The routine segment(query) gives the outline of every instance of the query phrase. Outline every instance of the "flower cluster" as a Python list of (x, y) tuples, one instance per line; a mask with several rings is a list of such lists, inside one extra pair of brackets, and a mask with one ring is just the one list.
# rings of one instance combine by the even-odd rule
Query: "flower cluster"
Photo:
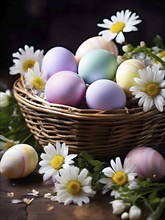
[(61, 144), (57, 141), (55, 146), (49, 144), (43, 148), (45, 152), (40, 155), (42, 160), (38, 163), (41, 166), (38, 173), (43, 174), (43, 181), (46, 181), (51, 178), (54, 185), (54, 195), (50, 196), (51, 200), (56, 201), (65, 205), (69, 205), (70, 203), (74, 203), (80, 206), (84, 203), (90, 203), (89, 197), (93, 197), (96, 193), (101, 191), (104, 194), (110, 191), (110, 196), (116, 198), (109, 203), (112, 205), (113, 214), (120, 215), (122, 219), (128, 219), (133, 220), (140, 219), (147, 216), (147, 220), (155, 220), (159, 218), (163, 212), (165, 205), (165, 197), (161, 195), (165, 189), (165, 185), (160, 182), (153, 183), (150, 179), (143, 180), (139, 178), (136, 172), (136, 167), (131, 163), (130, 159), (126, 157), (123, 164), (120, 158), (118, 157), (114, 160), (110, 159), (110, 166), (106, 163), (98, 160), (94, 160), (92, 156), (86, 153), (81, 152), (79, 155), (73, 154), (68, 155), (68, 147), (65, 143)]

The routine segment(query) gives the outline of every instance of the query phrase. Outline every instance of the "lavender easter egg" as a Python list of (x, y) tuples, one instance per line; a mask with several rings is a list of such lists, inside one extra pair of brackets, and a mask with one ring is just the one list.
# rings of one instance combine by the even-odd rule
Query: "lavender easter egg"
[(132, 93), (128, 90), (133, 86), (137, 84), (136, 83), (134, 80), (135, 76), (137, 78), (139, 78), (139, 74), (138, 71), (139, 69), (143, 69), (145, 66), (143, 62), (135, 59), (128, 59), (130, 60), (123, 61), (118, 67), (116, 71), (116, 81), (119, 86), (124, 89), (127, 94), (131, 94)]
[(86, 85), (84, 81), (79, 77), (77, 73), (69, 71), (62, 71), (56, 74), (55, 74), (49, 78), (45, 86), (45, 93), (47, 101), (51, 103), (68, 105), (69, 106), (76, 106), (81, 102), (84, 97), (86, 89)]
[(94, 49), (96, 50), (92, 50), (85, 54), (81, 59), (78, 66), (78, 72), (79, 74), (84, 80), (87, 84), (90, 84), (95, 81), (101, 79), (108, 79), (112, 80), (114, 78), (118, 64), (116, 59), (112, 53), (106, 50), (100, 49)]
[(165, 161), (163, 157), (159, 152), (152, 148), (148, 147), (137, 147), (129, 152), (127, 156), (135, 166), (136, 167), (136, 171), (139, 177), (144, 178), (149, 178), (153, 180), (158, 180), (164, 177), (165, 175)]
[(29, 175), (33, 172), (36, 167), (38, 163), (38, 157), (37, 153), (34, 148), (29, 145), (25, 144), (19, 144), (9, 148), (3, 155), (0, 164), (0, 171), (2, 175), (12, 179), (21, 178)]
[(47, 74), (47, 78), (48, 78), (54, 74), (60, 71), (68, 70), (69, 71), (77, 72), (77, 62), (75, 58), (75, 57), (72, 52), (71, 52), (67, 49), (63, 47), (55, 47), (51, 49), (45, 54), (45, 55), (43, 59), (41, 69), (43, 73)]
[(118, 54), (118, 49), (116, 45), (113, 41), (107, 41), (101, 36), (95, 36), (93, 37), (92, 37), (84, 41), (78, 48), (76, 52), (75, 56), (78, 62), (79, 62), (82, 57), (88, 52), (95, 49), (104, 49), (109, 51), (113, 53), (116, 58)]
[(126, 104), (126, 96), (123, 90), (114, 82), (110, 80), (104, 79), (100, 79), (102, 80), (98, 80), (89, 85), (86, 92), (86, 102), (89, 108), (93, 109), (104, 110), (109, 110), (123, 108)]

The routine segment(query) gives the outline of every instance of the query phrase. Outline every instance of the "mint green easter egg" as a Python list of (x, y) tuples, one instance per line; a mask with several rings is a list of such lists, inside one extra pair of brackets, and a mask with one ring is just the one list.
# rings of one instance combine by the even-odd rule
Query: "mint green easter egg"
[(95, 81), (101, 79), (110, 79), (110, 80), (114, 79), (116, 71), (118, 64), (116, 59), (114, 55), (109, 51), (102, 49), (97, 49), (90, 51), (83, 56), (80, 61), (78, 67), (78, 73), (84, 80), (87, 84), (90, 84)]

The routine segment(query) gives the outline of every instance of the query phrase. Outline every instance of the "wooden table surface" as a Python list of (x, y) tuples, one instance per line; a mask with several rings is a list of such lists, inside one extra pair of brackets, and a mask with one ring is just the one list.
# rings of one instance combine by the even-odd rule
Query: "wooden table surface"
[[(85, 220), (89, 219), (94, 220), (119, 220), (120, 217), (112, 214), (112, 208), (109, 202), (113, 199), (106, 195), (96, 195), (95, 197), (91, 198), (91, 202), (80, 207), (74, 204), (67, 206), (62, 205), (57, 202), (52, 201), (48, 198), (44, 198), (44, 194), (47, 193), (52, 192), (52, 184), (45, 185), (42, 180), (42, 176), (38, 174), (37, 169), (34, 173), (29, 176), (22, 179), (12, 180), (2, 176), (0, 176), (0, 220), (70, 220), (68, 219), (75, 220)], [(26, 203), (19, 203), (13, 204), (11, 199), (22, 199), (25, 198), (35, 198), (28, 206)], [(38, 196), (26, 195), (30, 192), (34, 189), (40, 192)], [(9, 194), (13, 192), (13, 197)]]

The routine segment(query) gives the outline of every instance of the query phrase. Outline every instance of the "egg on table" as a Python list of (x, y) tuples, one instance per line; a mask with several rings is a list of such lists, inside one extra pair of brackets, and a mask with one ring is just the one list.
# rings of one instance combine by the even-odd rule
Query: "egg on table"
[(3, 155), (1, 159), (0, 166), (0, 171), (2, 175), (12, 179), (21, 178), (30, 175), (35, 169), (38, 163), (38, 155), (35, 149), (29, 145), (27, 144), (17, 144), (7, 150)]
[(73, 53), (67, 49), (63, 47), (55, 47), (51, 49), (45, 54), (45, 55), (43, 59), (41, 69), (43, 73), (47, 74), (47, 78), (49, 78), (54, 74), (60, 71), (68, 70), (69, 71), (77, 72), (77, 62)]
[(112, 80), (114, 78), (118, 64), (116, 59), (112, 53), (106, 50), (100, 49), (94, 49), (96, 50), (92, 50), (85, 54), (81, 59), (78, 66), (78, 73), (84, 80), (87, 84), (90, 84), (95, 81), (101, 79), (108, 79)]
[(165, 161), (162, 155), (156, 150), (152, 148), (148, 147), (138, 147), (133, 149), (127, 154), (127, 158), (130, 158), (131, 163), (135, 165), (136, 169), (136, 173), (137, 173), (139, 177), (144, 178), (149, 178), (153, 180), (158, 180), (164, 177), (165, 175)]
[(131, 94), (132, 93), (128, 90), (133, 86), (137, 84), (136, 83), (134, 80), (135, 76), (137, 78), (139, 78), (139, 75), (138, 70), (141, 69), (145, 68), (145, 66), (143, 62), (135, 59), (130, 59), (122, 62), (118, 67), (116, 71), (116, 81), (119, 86), (124, 89), (127, 94)]
[(118, 54), (118, 49), (116, 45), (113, 41), (107, 41), (101, 36), (95, 36), (93, 37), (92, 37), (83, 42), (78, 48), (75, 55), (77, 61), (79, 62), (82, 57), (88, 52), (95, 49), (104, 49), (109, 51), (113, 53), (116, 58)]
[(82, 78), (81, 79), (77, 73), (69, 71), (62, 71), (55, 74), (49, 78), (45, 86), (45, 95), (48, 102), (58, 104), (62, 104), (70, 106), (76, 106), (81, 102), (84, 97), (86, 89), (86, 85)]
[(89, 85), (86, 92), (86, 102), (89, 108), (93, 109), (104, 110), (108, 110), (117, 109), (125, 107), (126, 103), (126, 96), (124, 91), (114, 82), (110, 80), (106, 79), (101, 79), (99, 80), (98, 80)]

